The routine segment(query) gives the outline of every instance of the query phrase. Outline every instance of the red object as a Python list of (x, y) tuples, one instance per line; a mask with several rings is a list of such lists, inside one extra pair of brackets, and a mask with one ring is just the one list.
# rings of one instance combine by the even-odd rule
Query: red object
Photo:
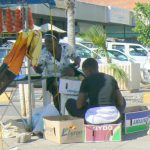
[(1, 7), (0, 10), (0, 34), (3, 30), (3, 13)]
[(15, 11), (15, 31), (18, 32), (22, 29), (22, 24), (21, 11), (18, 7)]
[(12, 18), (12, 13), (10, 8), (8, 7), (6, 10), (6, 28), (7, 32), (13, 32), (13, 24), (12, 21), (13, 23)]
[[(115, 133), (116, 128), (119, 127), (120, 129), (120, 138), (121, 136), (121, 125), (119, 124), (104, 124), (102, 125), (85, 125), (85, 141), (88, 142), (94, 142), (109, 141), (113, 141), (113, 139), (112, 137)], [(118, 140), (120, 139), (116, 139), (117, 140)], [(115, 138), (114, 140), (115, 142)], [(121, 141), (121, 138), (120, 140)]]
[(30, 7), (28, 9), (28, 19), (29, 25), (29, 29), (33, 29), (34, 27), (34, 23), (32, 15), (32, 11)]

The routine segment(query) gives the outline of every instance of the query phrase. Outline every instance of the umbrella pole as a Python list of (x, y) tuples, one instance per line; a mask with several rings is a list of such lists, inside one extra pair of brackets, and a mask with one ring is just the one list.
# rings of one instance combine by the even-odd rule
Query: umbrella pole
[[(31, 75), (30, 62), (28, 58), (27, 59), (27, 64), (28, 68), (27, 66), (28, 72), (28, 97), (26, 107), (27, 116), (27, 120), (30, 130), (32, 127), (32, 113), (31, 98), (32, 97), (31, 93), (32, 95), (31, 90)], [(26, 19), (25, 24), (25, 30), (28, 31), (28, 5), (26, 5), (25, 10), (25, 14), (26, 18), (25, 21)]]

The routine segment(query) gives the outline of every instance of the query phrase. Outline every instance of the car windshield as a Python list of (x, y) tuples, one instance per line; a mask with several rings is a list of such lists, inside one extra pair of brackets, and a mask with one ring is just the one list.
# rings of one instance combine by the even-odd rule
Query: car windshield
[(113, 44), (112, 47), (112, 49), (116, 49), (122, 52), (126, 51), (125, 50), (125, 46), (123, 45), (117, 45)]
[(135, 56), (147, 56), (147, 51), (141, 47), (139, 46), (133, 46), (133, 45), (129, 47), (130, 52), (129, 50), (130, 55)]
[[(128, 61), (128, 57), (122, 53), (118, 51), (110, 50), (108, 50), (108, 54), (110, 58), (115, 59), (121, 61)], [(100, 54), (102, 57), (105, 57), (105, 52), (103, 51), (101, 51)]]
[(122, 61), (128, 61), (128, 60), (127, 56), (123, 54), (118, 51), (112, 51), (114, 50), (110, 51), (112, 50), (108, 51), (109, 56), (114, 59), (116, 59)]
[(76, 44), (75, 46), (77, 55), (81, 57), (82, 58), (90, 58), (91, 56), (91, 51), (88, 49), (82, 46)]

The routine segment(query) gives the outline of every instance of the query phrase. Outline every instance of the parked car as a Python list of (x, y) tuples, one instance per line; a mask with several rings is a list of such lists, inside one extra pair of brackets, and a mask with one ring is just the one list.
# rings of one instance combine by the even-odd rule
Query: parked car
[[(76, 42), (75, 45), (75, 49), (78, 56), (80, 56), (81, 60), (81, 63), (80, 68), (81, 68), (83, 61), (88, 58), (92, 57), (97, 59), (98, 63), (107, 63), (106, 57), (104, 55), (104, 51), (100, 51), (102, 52), (99, 54), (98, 54), (93, 50), (92, 50), (81, 43), (80, 42)], [(131, 62), (131, 59), (130, 59), (123, 53), (117, 50), (108, 50), (108, 53), (112, 61), (112, 63), (127, 63)], [(61, 41), (60, 39), (60, 43), (63, 44), (67, 44), (67, 41), (62, 39)]]
[(92, 50), (94, 50), (98, 49), (98, 46), (94, 45), (92, 42), (82, 41), (80, 43)]
[(143, 66), (148, 59), (148, 50), (141, 45), (140, 44), (132, 43), (115, 42), (107, 42), (107, 48), (110, 49), (116, 49), (126, 54), (128, 57), (133, 58), (133, 59), (135, 63), (139, 63), (142, 69), (143, 67)]
[[(107, 50), (108, 52), (108, 54), (112, 61), (112, 63), (120, 63), (129, 62), (133, 62), (133, 59), (128, 57), (123, 53), (117, 50), (113, 49), (111, 50)], [(105, 52), (104, 51), (100, 51), (100, 55), (102, 59), (106, 59)]]
[[(90, 49), (84, 45), (78, 42), (76, 42), (75, 46), (77, 54), (78, 55), (81, 57), (81, 63), (80, 70), (82, 65), (82, 64), (85, 59), (88, 58), (92, 57), (96, 57), (97, 60), (99, 64), (108, 62), (106, 60), (106, 58), (103, 50), (102, 52), (101, 50), (100, 54), (98, 54), (94, 51)], [(118, 64), (123, 63), (135, 62), (133, 61), (135, 60), (129, 57), (125, 54), (122, 52), (118, 50), (110, 49), (112, 50), (108, 50), (108, 53), (112, 61), (112, 63)], [(8, 52), (11, 48), (15, 41), (13, 40), (14, 41), (9, 41), (9, 42), (13, 43), (9, 45), (9, 47), (5, 48), (7, 49), (5, 54), (5, 50), (3, 50), (0, 58), (0, 59), (2, 63), (4, 58), (8, 53)], [(26, 73), (25, 64), (24, 62), (23, 65), (21, 69), (21, 72), (20, 73), (24, 74)], [(32, 68), (31, 66), (31, 75), (38, 75)], [(67, 41), (65, 40), (60, 40), (60, 44), (67, 44)], [(3, 49), (2, 46), (0, 49)], [(43, 44), (44, 46), (44, 41)]]

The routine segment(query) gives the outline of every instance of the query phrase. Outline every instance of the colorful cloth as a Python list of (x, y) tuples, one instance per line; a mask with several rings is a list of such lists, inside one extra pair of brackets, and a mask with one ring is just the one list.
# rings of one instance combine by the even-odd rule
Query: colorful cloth
[(26, 54), (26, 55), (31, 61), (32, 66), (36, 66), (38, 65), (38, 61), (40, 57), (42, 46), (42, 33), (40, 31), (36, 30), (34, 31), (29, 32), (29, 36), (31, 34), (30, 42), (30, 46), (29, 46), (27, 51)]
[(70, 54), (70, 49), (68, 45), (61, 45), (61, 49), (62, 48), (60, 61), (56, 60), (52, 54), (46, 49), (46, 47), (42, 49), (41, 55), (39, 61), (38, 65), (39, 64), (43, 65), (41, 66), (42, 70), (43, 70), (42, 75), (48, 77), (60, 77), (61, 75), (61, 73), (64, 67), (66, 67), (70, 64), (70, 60), (74, 58), (73, 54)]
[(85, 114), (85, 119), (88, 123), (95, 124), (100, 124), (111, 123), (116, 121), (120, 118), (120, 114), (116, 107), (114, 106), (104, 106), (102, 107), (96, 107), (88, 109), (86, 113)]
[(17, 40), (16, 41), (16, 42), (9, 54), (6, 56), (2, 65), (0, 68), (0, 94), (2, 94), (10, 83), (12, 82), (19, 73), (21, 68), (26, 51), (27, 47), (27, 37), (28, 39), (27, 33), (23, 33), (25, 32), (21, 33), (20, 33)]

